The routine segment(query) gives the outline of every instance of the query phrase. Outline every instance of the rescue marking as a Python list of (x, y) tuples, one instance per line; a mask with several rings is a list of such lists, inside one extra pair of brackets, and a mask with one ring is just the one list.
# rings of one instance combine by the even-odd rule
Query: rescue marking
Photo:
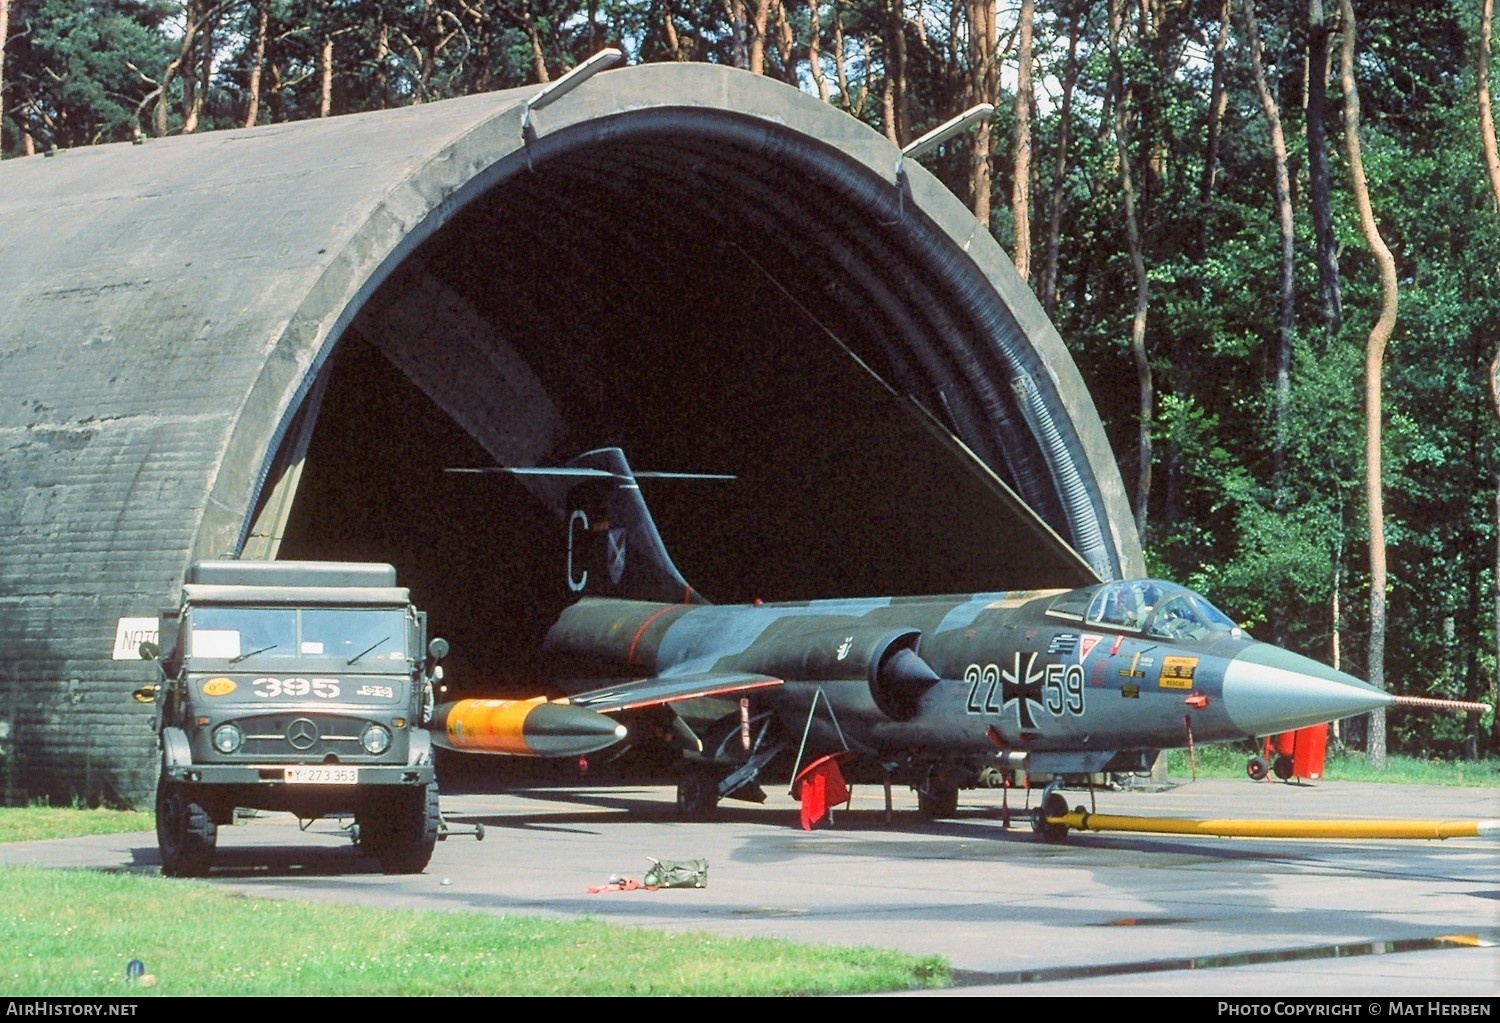
[(1192, 690), (1194, 683), (1194, 674), (1199, 658), (1170, 655), (1164, 657), (1158, 686), (1165, 689)]

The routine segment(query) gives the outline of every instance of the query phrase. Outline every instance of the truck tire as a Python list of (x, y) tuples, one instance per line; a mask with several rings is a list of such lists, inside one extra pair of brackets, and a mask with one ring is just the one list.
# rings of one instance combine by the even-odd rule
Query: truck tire
[(440, 828), (439, 789), (435, 780), (422, 788), (402, 788), (393, 792), (385, 799), (377, 802), (369, 813), (362, 815), (359, 821), (361, 847), (379, 860), (383, 872), (387, 874), (403, 874), (420, 873), (427, 867), (435, 848)]
[(208, 874), (213, 861), (217, 835), (217, 827), (210, 813), (200, 803), (195, 801), (183, 785), (163, 778), (158, 783), (156, 805), (156, 827), (163, 874), (170, 877), (202, 877)]

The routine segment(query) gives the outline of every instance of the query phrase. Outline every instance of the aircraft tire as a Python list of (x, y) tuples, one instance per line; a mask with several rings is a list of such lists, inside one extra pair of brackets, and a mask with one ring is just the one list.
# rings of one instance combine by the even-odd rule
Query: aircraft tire
[(1268, 765), (1266, 761), (1263, 757), (1254, 757), (1247, 762), (1246, 769), (1249, 778), (1255, 781), (1260, 781), (1265, 779), (1269, 771)]
[(676, 794), (677, 817), (684, 821), (705, 821), (711, 819), (716, 810), (718, 802), (718, 780), (712, 771), (689, 767), (678, 778)]
[(205, 807), (192, 799), (182, 785), (163, 778), (158, 783), (156, 803), (156, 827), (163, 874), (170, 877), (202, 877), (208, 874), (214, 858), (217, 834), (217, 825)]
[(928, 791), (917, 789), (918, 812), (921, 817), (930, 820), (950, 819), (956, 816), (959, 793), (957, 787), (944, 787), (934, 787)]
[(1068, 832), (1067, 826), (1063, 824), (1050, 824), (1045, 821), (1047, 817), (1069, 814), (1066, 798), (1059, 792), (1051, 792), (1045, 798), (1042, 804), (1034, 813), (1034, 829), (1043, 842), (1051, 844), (1060, 844), (1066, 841)]
[(1293, 775), (1294, 767), (1294, 762), (1292, 757), (1284, 755), (1280, 755), (1275, 760), (1273, 764), (1273, 770), (1277, 778), (1283, 781), (1289, 781)]

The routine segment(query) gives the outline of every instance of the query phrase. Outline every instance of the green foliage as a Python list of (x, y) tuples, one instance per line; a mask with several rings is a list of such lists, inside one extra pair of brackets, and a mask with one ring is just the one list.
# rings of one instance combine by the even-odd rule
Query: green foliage
[[(1500, 761), (1493, 758), (1480, 761), (1449, 760), (1405, 755), (1391, 755), (1385, 768), (1375, 768), (1363, 752), (1330, 746), (1326, 756), (1322, 781), (1333, 783), (1342, 781), (1494, 788), (1500, 787)], [(1246, 742), (1196, 748), (1191, 755), (1184, 749), (1168, 751), (1167, 772), (1173, 780), (1199, 778), (1247, 778), (1246, 764), (1263, 751), (1261, 742)]]
[(70, 808), (33, 804), (28, 806), (0, 808), (0, 841), (15, 842), (150, 830), (154, 829), (154, 814), (106, 809), (88, 809), (76, 806)]
[(163, 0), (11, 0), (10, 37), (6, 42), (4, 109), (0, 111), (4, 153), (18, 152), (24, 144), (22, 132), (29, 133), (37, 148), (66, 147), (129, 139), (139, 125), (137, 112), (152, 92), (151, 77), (159, 74), (168, 61), (169, 43), (162, 31), (171, 6)]
[[(0, 987), (11, 997), (149, 996), (624, 995), (749, 996), (868, 993), (949, 986), (952, 973), (945, 960), (866, 948), (804, 947), (791, 942), (632, 930), (592, 921), (571, 922), (464, 912), (428, 913), (326, 905), (311, 917), (300, 903), (241, 897), (203, 885), (141, 875), (4, 867), (0, 872), (0, 899), (8, 909), (0, 920)], [(150, 988), (127, 981), (127, 963), (138, 958), (152, 977)]]

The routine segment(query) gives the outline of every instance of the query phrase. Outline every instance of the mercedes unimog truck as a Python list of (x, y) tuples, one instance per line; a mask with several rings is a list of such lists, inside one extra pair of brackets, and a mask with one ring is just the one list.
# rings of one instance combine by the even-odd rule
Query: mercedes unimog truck
[(412, 605), (407, 588), (397, 587), (394, 566), (378, 563), (216, 560), (195, 562), (188, 568), (179, 605), (161, 613), (157, 646), (143, 644), (142, 655), (158, 660), (162, 680), (136, 691), (135, 698), (156, 703), (153, 721), (162, 759), (156, 797), (156, 827), (164, 874), (201, 877), (212, 867), (219, 828), (235, 822), (238, 810), (286, 811), (307, 823), (326, 817), (352, 819), (351, 834), (360, 849), (376, 858), (385, 873), (420, 873), (429, 863), (441, 826), (438, 788), (427, 724), (447, 642), (426, 637), (426, 615)]

